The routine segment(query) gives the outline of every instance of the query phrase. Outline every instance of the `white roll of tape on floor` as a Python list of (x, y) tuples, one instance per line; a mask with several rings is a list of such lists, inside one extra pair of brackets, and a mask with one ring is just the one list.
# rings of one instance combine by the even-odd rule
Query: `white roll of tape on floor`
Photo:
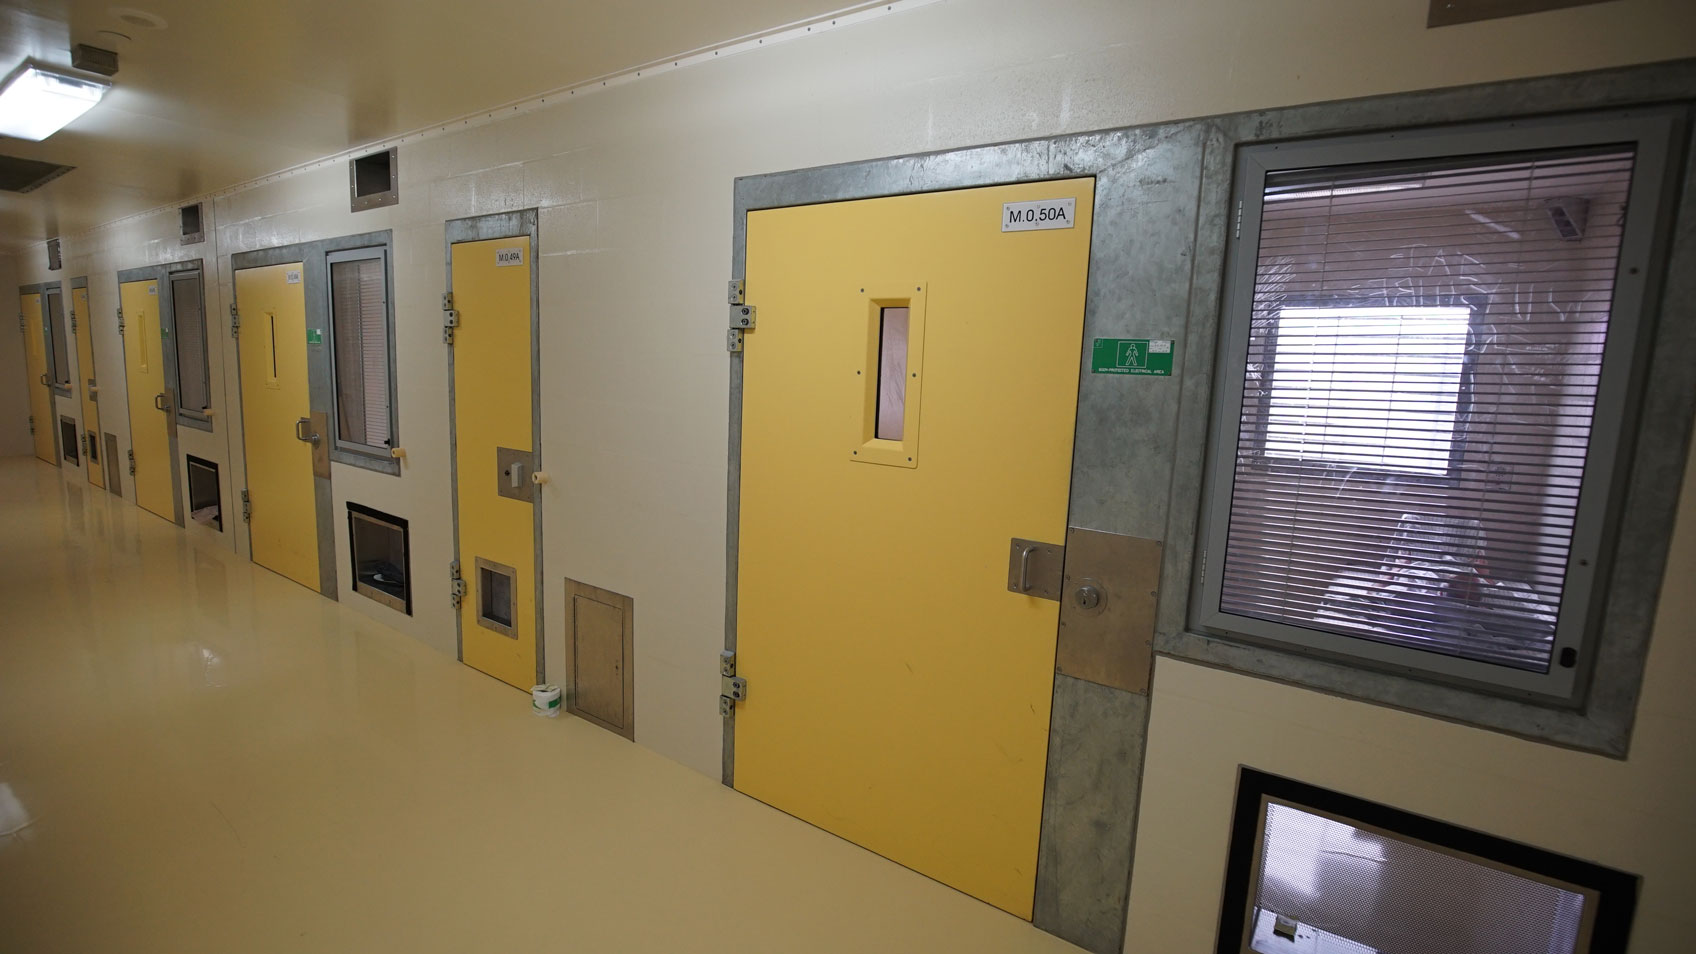
[(532, 688), (532, 711), (536, 714), (551, 718), (557, 717), (559, 713), (563, 694), (557, 685), (537, 685)]

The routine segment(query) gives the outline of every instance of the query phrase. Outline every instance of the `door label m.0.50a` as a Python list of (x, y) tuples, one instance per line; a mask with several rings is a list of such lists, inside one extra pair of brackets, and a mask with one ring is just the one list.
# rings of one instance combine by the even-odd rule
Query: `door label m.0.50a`
[(1075, 224), (1075, 198), (1064, 198), (1022, 202), (1005, 203), (1003, 207), (1002, 232), (1057, 229), (1072, 229)]

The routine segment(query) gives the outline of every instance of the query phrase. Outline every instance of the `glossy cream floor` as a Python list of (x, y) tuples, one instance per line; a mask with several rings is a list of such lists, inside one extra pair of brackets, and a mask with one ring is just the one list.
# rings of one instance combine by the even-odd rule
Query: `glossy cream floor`
[(1005, 914), (735, 793), (701, 775), (578, 720), (532, 717), (526, 696), (217, 547), (194, 547), (181, 530), (34, 460), (0, 459), (0, 952), (470, 952), (475, 951), (692, 952), (1056, 952), (1077, 950)]

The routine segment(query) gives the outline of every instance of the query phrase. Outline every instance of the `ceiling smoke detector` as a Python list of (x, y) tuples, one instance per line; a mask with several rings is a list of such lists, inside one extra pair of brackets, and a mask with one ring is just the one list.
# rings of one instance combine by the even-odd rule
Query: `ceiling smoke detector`
[(110, 15), (133, 27), (148, 29), (164, 30), (168, 25), (167, 21), (157, 14), (135, 8), (125, 7), (113, 7), (109, 9)]

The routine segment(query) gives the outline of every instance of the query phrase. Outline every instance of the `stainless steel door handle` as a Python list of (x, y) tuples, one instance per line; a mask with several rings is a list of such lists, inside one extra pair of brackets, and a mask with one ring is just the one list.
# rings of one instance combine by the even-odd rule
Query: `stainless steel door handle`
[(155, 395), (154, 402), (155, 409), (168, 412), (169, 408), (166, 402), (166, 396), (163, 392)]
[(510, 489), (520, 489), (523, 484), (524, 462), (515, 461), (511, 465), (508, 472)]
[(1033, 545), (1024, 547), (1021, 552), (1020, 559), (1019, 584), (1021, 592), (1029, 592), (1032, 587), (1029, 577), (1030, 558), (1039, 548)]
[(44, 373), (39, 376), (40, 383), (45, 386), (48, 386), (50, 383), (47, 374)]
[(321, 436), (315, 433), (310, 433), (311, 421), (309, 417), (303, 417), (297, 420), (295, 427), (295, 435), (298, 440), (316, 445), (320, 442)]

